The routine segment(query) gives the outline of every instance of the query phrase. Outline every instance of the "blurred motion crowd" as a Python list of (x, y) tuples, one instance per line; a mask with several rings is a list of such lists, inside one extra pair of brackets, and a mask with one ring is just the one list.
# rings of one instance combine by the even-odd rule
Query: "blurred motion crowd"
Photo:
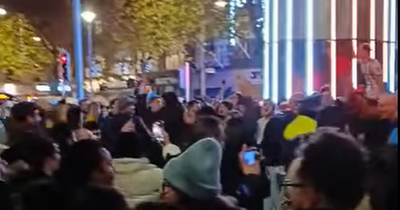
[(287, 209), (298, 210), (397, 210), (398, 191), (397, 122), (398, 94), (381, 96), (377, 99), (366, 98), (362, 91), (355, 91), (342, 98), (334, 100), (331, 96), (329, 86), (309, 97), (297, 92), (288, 100), (275, 104), (268, 100), (257, 101), (241, 93), (236, 93), (225, 100), (208, 102), (201, 97), (191, 101), (181, 101), (172, 91), (159, 95), (150, 93), (118, 98), (106, 105), (89, 99), (76, 104), (69, 104), (63, 99), (55, 106), (42, 101), (30, 102), (21, 102), (12, 106), (2, 104), (0, 120), (0, 210), (204, 210), (232, 210), (236, 209), (259, 210)]

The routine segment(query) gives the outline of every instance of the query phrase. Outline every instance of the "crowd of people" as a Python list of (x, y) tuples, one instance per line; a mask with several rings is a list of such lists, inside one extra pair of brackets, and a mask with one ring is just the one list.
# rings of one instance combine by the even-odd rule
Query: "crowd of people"
[[(293, 210), (397, 210), (398, 187), (397, 182), (397, 95), (386, 95), (376, 99), (367, 98), (362, 91), (355, 91), (344, 98), (331, 99), (328, 86), (311, 96), (306, 96), (300, 93), (295, 94), (289, 99), (276, 104), (268, 100), (256, 101), (250, 97), (237, 93), (223, 101), (208, 103), (201, 99), (183, 102), (171, 91), (160, 96), (150, 93), (115, 99), (107, 107), (89, 99), (76, 106), (61, 100), (57, 105), (28, 102), (17, 103), (11, 108), (9, 116), (1, 117), (0, 136), (0, 210), (181, 210), (265, 210), (285, 208)], [(282, 192), (281, 203), (272, 205), (276, 191)], [(278, 169), (283, 176), (276, 176)]]

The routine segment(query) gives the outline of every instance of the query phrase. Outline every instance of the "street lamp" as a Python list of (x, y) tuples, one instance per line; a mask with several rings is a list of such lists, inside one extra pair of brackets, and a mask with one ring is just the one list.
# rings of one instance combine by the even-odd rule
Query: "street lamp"
[(42, 41), (41, 40), (41, 38), (39, 37), (34, 36), (36, 37), (32, 37), (33, 41), (38, 42)]
[(228, 2), (224, 0), (218, 0), (214, 3), (217, 7), (224, 8), (227, 6)]
[(4, 16), (7, 15), (7, 11), (3, 8), (0, 8), (0, 16)]
[(88, 11), (84, 11), (81, 15), (83, 19), (87, 24), (87, 67), (89, 71), (90, 88), (90, 92), (93, 93), (93, 69), (93, 61), (92, 63), (93, 57), (93, 48), (92, 29), (92, 23), (96, 17), (96, 15), (94, 12)]

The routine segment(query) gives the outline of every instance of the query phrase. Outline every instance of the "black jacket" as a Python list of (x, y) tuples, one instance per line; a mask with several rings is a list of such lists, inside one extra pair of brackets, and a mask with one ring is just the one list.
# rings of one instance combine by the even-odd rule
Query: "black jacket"
[(264, 165), (273, 166), (280, 166), (288, 164), (291, 158), (292, 154), (291, 148), (293, 147), (292, 142), (285, 140), (283, 134), (286, 127), (289, 124), (295, 119), (297, 115), (292, 112), (285, 112), (276, 115), (272, 118), (267, 125), (264, 130), (264, 136), (263, 140), (261, 144), (262, 153), (265, 159)]

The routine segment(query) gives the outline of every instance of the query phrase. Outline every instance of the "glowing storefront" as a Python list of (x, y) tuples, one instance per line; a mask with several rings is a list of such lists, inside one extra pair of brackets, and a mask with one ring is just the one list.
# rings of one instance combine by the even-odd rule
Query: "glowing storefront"
[(310, 94), (325, 84), (331, 84), (334, 96), (343, 94), (345, 83), (356, 86), (357, 76), (357, 62), (355, 58), (357, 47), (360, 43), (369, 42), (373, 50), (371, 56), (379, 60), (384, 72), (384, 82), (388, 84), (388, 89), (393, 92), (397, 89), (397, 0), (264, 0), (264, 39), (265, 43), (264, 50), (264, 81), (263, 94), (265, 98), (271, 98), (275, 101), (289, 97), (292, 93), (301, 91)]

